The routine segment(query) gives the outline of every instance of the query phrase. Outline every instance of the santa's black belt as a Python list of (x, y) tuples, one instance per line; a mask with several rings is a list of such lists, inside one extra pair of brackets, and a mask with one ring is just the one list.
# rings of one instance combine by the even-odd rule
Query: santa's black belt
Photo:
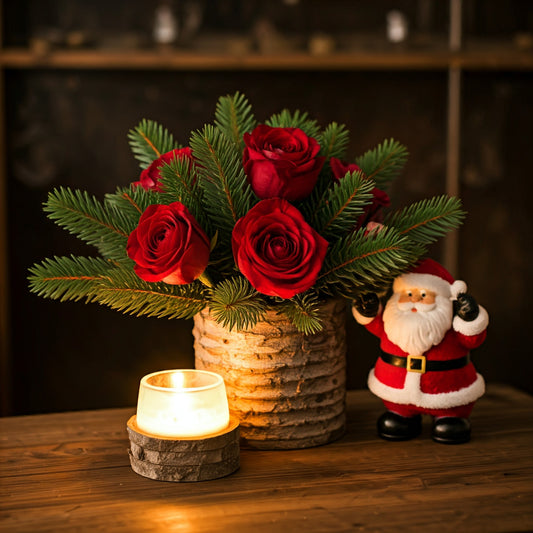
[(409, 372), (422, 373), (430, 371), (444, 371), (462, 368), (469, 364), (470, 360), (470, 353), (462, 357), (449, 360), (433, 360), (427, 361), (425, 355), (410, 355), (406, 357), (393, 355), (382, 351), (380, 357), (384, 362), (400, 368), (406, 368)]

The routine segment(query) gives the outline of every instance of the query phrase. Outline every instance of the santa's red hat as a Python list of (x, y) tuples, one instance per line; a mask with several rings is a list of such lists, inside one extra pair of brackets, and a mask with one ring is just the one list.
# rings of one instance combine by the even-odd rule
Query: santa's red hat
[(393, 284), (393, 292), (398, 292), (415, 288), (420, 289), (424, 289), (433, 291), (439, 295), (449, 298), (455, 299), (458, 294), (465, 293), (467, 289), (466, 282), (459, 280), (454, 280), (453, 276), (441, 265), (432, 259), (425, 259), (417, 264), (411, 271), (396, 278)]

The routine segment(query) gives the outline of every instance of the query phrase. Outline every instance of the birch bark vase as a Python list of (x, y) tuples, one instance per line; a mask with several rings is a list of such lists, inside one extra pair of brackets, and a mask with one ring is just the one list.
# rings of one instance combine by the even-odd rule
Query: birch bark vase
[(231, 414), (239, 420), (242, 445), (260, 449), (288, 449), (305, 448), (325, 444), (338, 438), (343, 434), (345, 426), (346, 353), (345, 306), (343, 301), (333, 300), (324, 304), (322, 311), (324, 330), (312, 335), (303, 335), (283, 316), (271, 311), (251, 330), (229, 331), (215, 322), (206, 308), (195, 316), (193, 330), (196, 368), (216, 372), (224, 378)]

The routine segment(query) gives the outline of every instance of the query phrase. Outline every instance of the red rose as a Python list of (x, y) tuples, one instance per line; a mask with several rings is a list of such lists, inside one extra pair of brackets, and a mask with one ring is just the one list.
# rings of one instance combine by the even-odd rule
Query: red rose
[(274, 198), (259, 202), (243, 217), (236, 222), (232, 237), (233, 255), (241, 272), (260, 293), (271, 296), (277, 296), (287, 299), (312, 287), (316, 280), (326, 254), (328, 242), (309, 226), (299, 211), (284, 199)]
[(127, 254), (136, 263), (134, 270), (141, 279), (151, 282), (162, 281), (169, 284), (188, 284), (195, 280), (204, 272), (209, 260), (210, 243), (208, 237), (185, 206), (179, 202), (175, 202), (168, 205), (149, 205), (141, 216), (137, 227), (129, 236), (127, 246)]
[(278, 128), (265, 125), (258, 125), (250, 134), (244, 133), (245, 148), (243, 154), (244, 171), (251, 186), (256, 195), (262, 199), (277, 197), (285, 198), (290, 201), (300, 200), (308, 196), (314, 188), (325, 159), (317, 155), (320, 150), (320, 146), (315, 139), (307, 136), (300, 128)]
[[(366, 206), (363, 212), (358, 219), (357, 223), (357, 227), (368, 224), (368, 222), (373, 221), (382, 222), (382, 208), (390, 206), (390, 199), (386, 192), (385, 192), (375, 187), (372, 190), (373, 198), (371, 203)], [(345, 176), (347, 172), (354, 172), (363, 170), (355, 163), (347, 164), (336, 158), (330, 158), (330, 165), (332, 172), (333, 178), (337, 183)]]
[(168, 163), (176, 157), (181, 158), (187, 157), (188, 158), (192, 158), (192, 153), (189, 147), (179, 149), (175, 149), (164, 154), (163, 154), (152, 162), (148, 167), (141, 172), (140, 181), (134, 183), (134, 185), (141, 185), (146, 190), (154, 190), (158, 192), (162, 191), (160, 182), (161, 176), (160, 169), (164, 164)]
[(337, 158), (332, 157), (330, 160), (330, 166), (334, 179), (337, 183), (341, 179), (349, 172), (354, 172), (363, 170), (356, 164), (354, 163), (349, 164), (345, 163)]

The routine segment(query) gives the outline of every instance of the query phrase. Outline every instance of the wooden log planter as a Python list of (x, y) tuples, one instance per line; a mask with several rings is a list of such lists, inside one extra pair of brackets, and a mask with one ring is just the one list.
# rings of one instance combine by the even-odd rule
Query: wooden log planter
[(282, 315), (268, 310), (266, 317), (251, 330), (230, 332), (215, 322), (207, 309), (194, 316), (195, 368), (219, 373), (224, 378), (231, 415), (239, 420), (242, 445), (262, 449), (286, 449), (305, 448), (325, 444), (338, 438), (343, 434), (345, 426), (345, 393), (346, 341), (345, 324), (346, 310), (344, 301), (332, 300), (323, 305), (322, 312), (324, 327), (318, 334), (303, 335)]
[(166, 437), (157, 437), (144, 432), (136, 425), (136, 416), (132, 416), (128, 421), (127, 428), (130, 441), (130, 447), (129, 454), (131, 467), (138, 474), (156, 480), (176, 482), (187, 482), (211, 480), (226, 476), (236, 471), (239, 467), (240, 457), (238, 420), (232, 419), (226, 430), (204, 437), (187, 438), (177, 439)]

